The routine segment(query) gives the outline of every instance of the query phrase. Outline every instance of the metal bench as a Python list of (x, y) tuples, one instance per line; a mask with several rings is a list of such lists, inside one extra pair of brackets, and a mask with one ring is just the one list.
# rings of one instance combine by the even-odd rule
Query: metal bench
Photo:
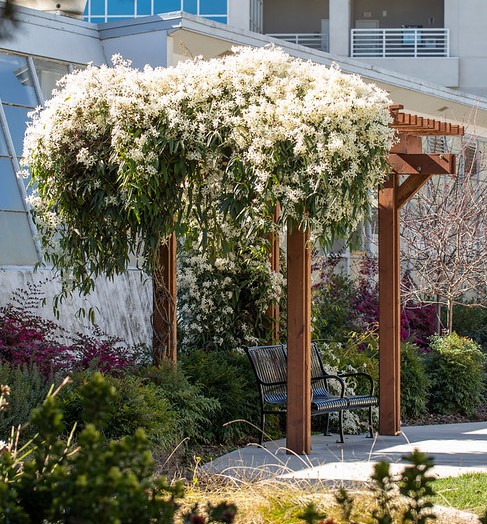
[[(326, 424), (325, 435), (328, 435), (329, 419), (329, 413), (338, 412), (340, 443), (344, 443), (343, 424), (343, 411), (368, 408), (368, 417), (369, 435), (373, 437), (372, 414), (372, 407), (378, 405), (378, 400), (374, 392), (374, 381), (370, 375), (362, 372), (354, 373), (340, 373), (336, 375), (328, 374), (324, 367), (317, 344), (312, 342), (311, 353), (311, 416), (326, 415)], [(250, 359), (256, 378), (260, 395), (261, 418), (259, 443), (262, 444), (264, 435), (265, 417), (269, 414), (285, 414), (287, 406), (287, 346), (283, 344), (262, 346), (253, 346), (245, 349)], [(359, 395), (346, 395), (346, 381), (350, 379), (367, 381), (368, 393)]]

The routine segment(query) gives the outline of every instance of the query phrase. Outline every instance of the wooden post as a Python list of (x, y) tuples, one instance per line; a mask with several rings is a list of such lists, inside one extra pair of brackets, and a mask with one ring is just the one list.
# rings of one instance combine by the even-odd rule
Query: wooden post
[[(379, 433), (385, 435), (396, 435), (400, 433), (400, 330), (401, 322), (400, 285), (401, 281), (400, 260), (400, 207), (426, 182), (429, 177), (420, 175), (414, 178), (408, 178), (401, 186), (398, 174), (393, 173), (379, 193), (379, 389), (380, 393), (379, 412)], [(398, 143), (391, 149), (391, 153), (398, 153), (419, 154), (422, 150), (421, 137), (410, 135), (402, 134)]]
[(399, 245), (399, 214), (395, 204), (398, 187), (398, 177), (393, 174), (379, 192), (379, 389), (380, 393), (379, 412), (379, 433), (383, 435), (397, 435), (400, 431), (400, 268)]
[(298, 454), (308, 454), (311, 449), (311, 355), (310, 351), (311, 337), (311, 249), (309, 245), (309, 234), (295, 227), (291, 230), (288, 223), (287, 246), (287, 267), (288, 315), (287, 325), (288, 371), (287, 393), (288, 397), (287, 412), (287, 442), (286, 446), (289, 451)]
[[(280, 272), (280, 247), (279, 232), (274, 232), (269, 235), (270, 251), (270, 256), (271, 270), (274, 272)], [(280, 335), (279, 324), (280, 314), (279, 303), (273, 303), (267, 312), (271, 322), (271, 337), (270, 344), (279, 343)], [(274, 222), (277, 223), (280, 211), (279, 204), (277, 204), (275, 209), (274, 218)]]
[(176, 243), (177, 245), (175, 234), (172, 234), (166, 244), (160, 246), (159, 253), (158, 267), (155, 269), (153, 277), (153, 317), (152, 321), (153, 331), (153, 360), (155, 365), (160, 365), (163, 358), (176, 362), (177, 358), (176, 334)]

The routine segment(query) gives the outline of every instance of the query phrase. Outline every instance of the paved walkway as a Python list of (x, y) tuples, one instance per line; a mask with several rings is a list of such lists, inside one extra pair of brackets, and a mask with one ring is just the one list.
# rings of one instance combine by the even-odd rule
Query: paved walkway
[(265, 447), (250, 445), (223, 456), (206, 465), (207, 470), (234, 477), (258, 478), (263, 476), (314, 480), (347, 481), (364, 481), (369, 479), (374, 463), (385, 460), (390, 463), (393, 472), (402, 470), (406, 464), (402, 457), (417, 448), (434, 458), (435, 467), (433, 473), (440, 477), (451, 476), (476, 471), (487, 472), (487, 422), (403, 427), (400, 436), (378, 436), (374, 439), (367, 438), (363, 435), (347, 435), (344, 444), (336, 444), (336, 435), (328, 437), (318, 435), (312, 436), (312, 452), (305, 456), (296, 456), (286, 452), (284, 439), (265, 443)]

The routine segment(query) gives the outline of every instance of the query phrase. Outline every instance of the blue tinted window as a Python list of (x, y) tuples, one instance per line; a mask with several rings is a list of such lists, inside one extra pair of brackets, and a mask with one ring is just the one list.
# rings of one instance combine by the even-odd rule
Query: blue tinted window
[(108, 15), (123, 15), (134, 16), (135, 9), (135, 5), (134, 0), (108, 0)]
[(33, 109), (18, 107), (4, 106), (4, 109), (8, 124), (10, 133), (17, 156), (22, 156), (24, 134), (26, 127), (26, 123), (29, 119), (27, 115)]
[(10, 158), (0, 158), (0, 185), (1, 189), (0, 194), (0, 209), (5, 210), (24, 210), (24, 209), (15, 173)]
[(100, 24), (104, 23), (106, 22), (105, 18), (97, 17), (91, 17), (90, 20), (91, 23)]
[(0, 54), (0, 97), (4, 102), (8, 102), (34, 106), (38, 104), (31, 76), (28, 67), (27, 62), (25, 58), (2, 54)]
[(103, 0), (89, 0), (91, 4), (91, 15), (104, 15), (105, 13), (105, 1)]
[(139, 16), (142, 15), (150, 15), (151, 13), (151, 0), (138, 0), (137, 3), (137, 13)]
[(184, 0), (184, 5), (183, 10), (188, 13), (197, 14), (197, 0)]
[(0, 155), (9, 155), (9, 151), (8, 151), (5, 139), (1, 127), (0, 128)]
[(36, 263), (38, 259), (32, 234), (27, 217), (26, 212), (0, 212), (0, 230), (2, 233), (0, 236), (0, 265), (31, 265)]
[(181, 10), (181, 0), (154, 0), (154, 13), (156, 14)]
[(227, 14), (227, 0), (200, 0), (200, 15), (213, 14)]

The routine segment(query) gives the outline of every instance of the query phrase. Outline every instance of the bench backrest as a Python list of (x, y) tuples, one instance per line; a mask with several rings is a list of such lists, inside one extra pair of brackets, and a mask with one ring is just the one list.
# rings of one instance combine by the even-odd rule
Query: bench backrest
[[(277, 345), (259, 346), (255, 346), (246, 348), (246, 352), (250, 358), (257, 380), (263, 402), (278, 403), (286, 403), (287, 365), (287, 344), (275, 344)], [(330, 395), (327, 385), (326, 379), (323, 378), (326, 374), (317, 344), (312, 343), (311, 348), (311, 379), (313, 395), (319, 395), (325, 397)]]
[(281, 343), (276, 345), (262, 346), (255, 346), (246, 348), (246, 351), (251, 361), (257, 380), (263, 402), (278, 403), (285, 404), (286, 400), (287, 366), (287, 353), (285, 347)]

